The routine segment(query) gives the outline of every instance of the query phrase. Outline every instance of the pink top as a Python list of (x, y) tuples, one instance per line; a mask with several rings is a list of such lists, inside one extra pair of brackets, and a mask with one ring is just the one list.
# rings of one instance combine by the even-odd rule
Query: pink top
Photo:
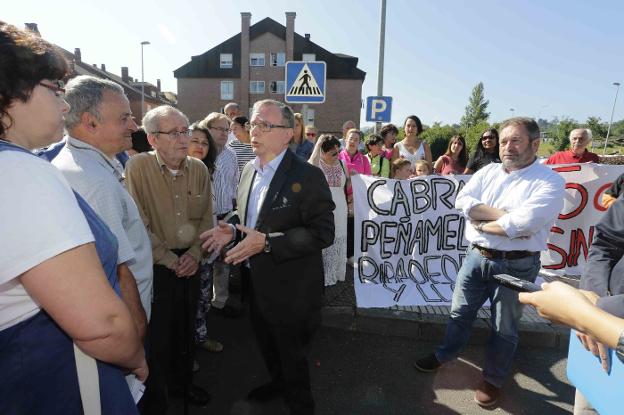
[(346, 166), (350, 172), (354, 171), (360, 174), (371, 175), (371, 169), (369, 160), (365, 156), (358, 152), (357, 152), (352, 156), (349, 155), (348, 151), (345, 149), (340, 152), (339, 157), (340, 160), (344, 161)]
[[(352, 157), (345, 148), (339, 154), (339, 159), (343, 161), (347, 169), (352, 175), (354, 171), (360, 174), (371, 175), (371, 168), (370, 163), (367, 157), (359, 152), (357, 152)], [(352, 195), (352, 188), (350, 183), (346, 190), (347, 195)]]
[(442, 161), (442, 166), (435, 171), (441, 175), (458, 174), (463, 174), (466, 165), (462, 165), (458, 160), (454, 160), (451, 156), (443, 155), (439, 157)]

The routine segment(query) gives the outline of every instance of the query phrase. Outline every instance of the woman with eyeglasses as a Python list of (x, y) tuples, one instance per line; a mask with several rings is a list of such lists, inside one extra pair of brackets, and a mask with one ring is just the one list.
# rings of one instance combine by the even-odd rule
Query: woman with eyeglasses
[[(196, 344), (201, 346), (209, 351), (217, 353), (223, 351), (223, 345), (216, 340), (208, 339), (208, 331), (206, 321), (206, 315), (210, 308), (210, 303), (213, 296), (213, 269), (212, 262), (205, 258), (201, 261), (198, 272), (200, 283), (200, 291), (195, 322), (195, 340)], [(189, 142), (188, 155), (201, 160), (206, 166), (210, 175), (212, 184), (212, 179), (215, 169), (215, 163), (217, 155), (217, 151), (214, 142), (207, 126), (200, 122), (195, 122), (188, 128), (193, 132)], [(213, 207), (215, 204), (215, 198), (214, 193), (211, 188), (212, 201)], [(193, 367), (199, 369), (199, 364), (195, 360)], [(216, 224), (216, 217), (213, 219)]]
[(496, 163), (502, 163), (499, 154), (499, 136), (497, 130), (494, 128), (490, 128), (483, 132), (480, 139), (477, 144), (477, 148), (469, 160), (465, 170), (464, 170), (463, 174), (472, 174), (489, 164), (493, 162)]
[[(230, 123), (228, 118), (223, 114), (212, 112), (200, 123), (208, 129), (214, 140), (217, 153), (216, 165), (213, 177), (213, 188), (215, 197), (213, 210), (218, 220), (226, 220), (236, 208), (237, 188), (240, 175), (237, 156), (233, 148), (227, 145)], [(220, 257), (213, 262), (213, 296), (211, 304), (211, 313), (226, 317), (236, 317), (241, 315), (241, 311), (228, 304), (229, 292), (229, 282), (230, 266), (224, 263)], [(200, 346), (211, 352), (217, 352), (222, 349), (215, 340), (203, 342)]]
[(345, 191), (346, 184), (349, 178), (348, 171), (344, 164), (338, 157), (340, 150), (340, 141), (334, 135), (324, 134), (318, 138), (309, 162), (322, 170), (329, 185), (335, 207), (334, 213), (335, 236), (333, 244), (322, 251), (326, 286), (333, 285), (338, 281), (345, 281), (347, 250), (347, 203)]
[(117, 240), (84, 200), (74, 193), (61, 173), (46, 161), (35, 156), (31, 151), (58, 141), (63, 135), (64, 115), (70, 108), (63, 98), (63, 79), (68, 73), (68, 64), (56, 48), (36, 35), (0, 22), (0, 111), (0, 184), (3, 196), (0, 206), (0, 244), (3, 248), (0, 260), (0, 414), (80, 414), (100, 410), (104, 414), (138, 413), (124, 376), (125, 369), (133, 372), (140, 381), (145, 381), (148, 371), (143, 349), (137, 330), (127, 308), (120, 298), (116, 272), (117, 258)]
[(463, 174), (464, 171), (467, 164), (467, 152), (465, 140), (461, 135), (454, 135), (449, 141), (446, 152), (441, 156), (438, 159), (434, 165), (434, 171), (440, 175), (459, 174)]
[(311, 141), (307, 140), (304, 133), (303, 118), (302, 114), (298, 113), (294, 113), (295, 119), (295, 123), (293, 139), (289, 145), (290, 150), (303, 160), (308, 160), (310, 157), (314, 148), (314, 145)]
[(309, 125), (305, 127), (305, 133), (306, 139), (314, 145), (316, 141), (318, 132), (316, 128), (317, 127), (311, 126), (313, 125)]
[(383, 149), (384, 141), (380, 135), (372, 134), (366, 140), (366, 144), (365, 144), (367, 152), (366, 156), (369, 161), (371, 169), (371, 176), (390, 178), (390, 160), (386, 158)]

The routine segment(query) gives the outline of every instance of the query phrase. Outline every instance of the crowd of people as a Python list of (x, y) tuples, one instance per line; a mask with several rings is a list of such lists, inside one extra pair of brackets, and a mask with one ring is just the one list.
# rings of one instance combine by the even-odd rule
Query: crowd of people
[[(545, 316), (578, 328), (588, 349), (602, 353), (600, 342), (623, 349), (622, 320), (604, 316), (594, 305), (624, 318), (622, 278), (609, 278), (610, 271), (624, 253), (624, 211), (620, 178), (604, 199), (610, 210), (597, 228), (582, 286), (585, 294), (560, 284), (545, 285), (543, 293), (521, 295), (495, 284), (491, 275), (504, 272), (534, 282), (540, 267), (539, 252), (545, 249), (549, 229), (563, 206), (564, 179), (536, 159), (540, 131), (534, 120), (520, 117), (504, 121), (498, 129), (484, 130), (470, 158), (464, 137), (452, 136), (444, 153), (433, 163), (430, 146), (420, 137), (424, 128), (418, 116), (408, 115), (403, 125), (406, 137), (397, 142), (399, 129), (390, 123), (366, 138), (353, 121), (344, 122), (341, 137), (304, 125), (302, 116), (280, 102), (266, 99), (255, 103), (249, 119), (234, 102), (192, 124), (179, 109), (164, 105), (147, 111), (138, 127), (123, 89), (117, 83), (89, 76), (78, 76), (64, 83), (70, 69), (61, 52), (41, 38), (0, 21), (0, 178), (6, 197), (1, 205), (4, 253), (0, 257), (0, 413), (90, 413), (96, 407), (106, 414), (165, 414), (171, 398), (180, 397), (186, 404), (207, 405), (211, 395), (191, 380), (199, 365), (193, 357), (197, 346), (216, 354), (224, 350), (205, 320), (207, 313), (236, 318), (248, 310), (255, 336), (271, 380), (248, 393), (247, 400), (266, 401), (281, 396), (293, 415), (315, 413), (307, 359), (308, 346), (320, 324), (323, 287), (345, 280), (347, 263), (353, 265), (353, 197), (350, 179), (357, 174), (404, 180), (435, 174), (475, 174), (457, 196), (456, 206), (469, 220), (465, 235), (471, 245), (457, 278), (449, 324), (442, 345), (414, 365), (423, 372), (432, 372), (458, 355), (466, 344), (478, 309), (489, 299), (492, 310), (492, 333), (482, 379), (474, 398), (481, 407), (494, 406), (510, 370), (518, 340), (517, 325), (524, 302), (535, 305)], [(598, 161), (587, 149), (592, 131), (580, 128), (570, 133), (571, 149), (553, 155), (546, 163), (559, 164)], [(230, 296), (230, 274), (239, 273), (242, 283), (240, 305)], [(130, 391), (137, 381), (147, 386), (138, 404)], [(586, 309), (587, 317), (574, 314), (574, 309)], [(577, 405), (589, 406), (578, 393)]]

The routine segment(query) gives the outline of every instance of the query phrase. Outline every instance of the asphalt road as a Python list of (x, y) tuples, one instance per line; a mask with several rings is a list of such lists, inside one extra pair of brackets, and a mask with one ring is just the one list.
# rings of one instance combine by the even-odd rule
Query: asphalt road
[[(413, 368), (412, 363), (415, 359), (431, 351), (438, 339), (427, 342), (418, 342), (404, 337), (391, 337), (322, 327), (315, 338), (311, 353), (311, 374), (318, 415), (441, 414), (567, 414), (572, 412), (574, 390), (565, 377), (566, 351), (542, 348), (519, 348), (515, 362), (513, 377), (509, 379), (498, 407), (491, 410), (480, 409), (473, 401), (473, 388), (479, 383), (484, 346), (470, 346), (460, 359), (443, 367), (435, 374), (421, 374)], [(287, 413), (282, 401), (278, 400), (259, 406), (252, 406), (243, 400), (248, 391), (269, 380), (254, 342), (247, 318), (233, 319), (209, 317), (213, 337), (223, 342), (225, 349), (222, 353), (214, 354), (201, 350), (196, 354), (201, 367), (195, 378), (195, 383), (204, 387), (212, 394), (212, 400), (206, 408), (191, 407), (191, 414), (236, 415), (279, 415)], [(168, 414), (183, 414), (181, 402), (173, 402)]]

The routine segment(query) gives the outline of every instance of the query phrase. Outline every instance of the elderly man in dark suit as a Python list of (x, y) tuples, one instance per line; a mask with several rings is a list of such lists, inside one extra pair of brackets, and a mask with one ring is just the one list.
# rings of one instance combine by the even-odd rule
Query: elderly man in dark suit
[(334, 238), (333, 203), (328, 185), (321, 170), (299, 159), (287, 147), (293, 135), (294, 115), (288, 106), (274, 100), (264, 100), (255, 103), (251, 123), (251, 144), (256, 155), (255, 160), (247, 164), (242, 173), (237, 196), (240, 224), (235, 227), (222, 223), (200, 236), (205, 240), (203, 247), (209, 251), (220, 250), (228, 243), (239, 242), (226, 253), (225, 261), (229, 263), (244, 263), (243, 270), (250, 275), (251, 309), (250, 318), (266, 365), (272, 381), (253, 390), (248, 395), (249, 400), (266, 401), (282, 395), (292, 414), (312, 414), (314, 410), (308, 368), (307, 349), (313, 334), (319, 325), (324, 280), (321, 250), (332, 244)]

